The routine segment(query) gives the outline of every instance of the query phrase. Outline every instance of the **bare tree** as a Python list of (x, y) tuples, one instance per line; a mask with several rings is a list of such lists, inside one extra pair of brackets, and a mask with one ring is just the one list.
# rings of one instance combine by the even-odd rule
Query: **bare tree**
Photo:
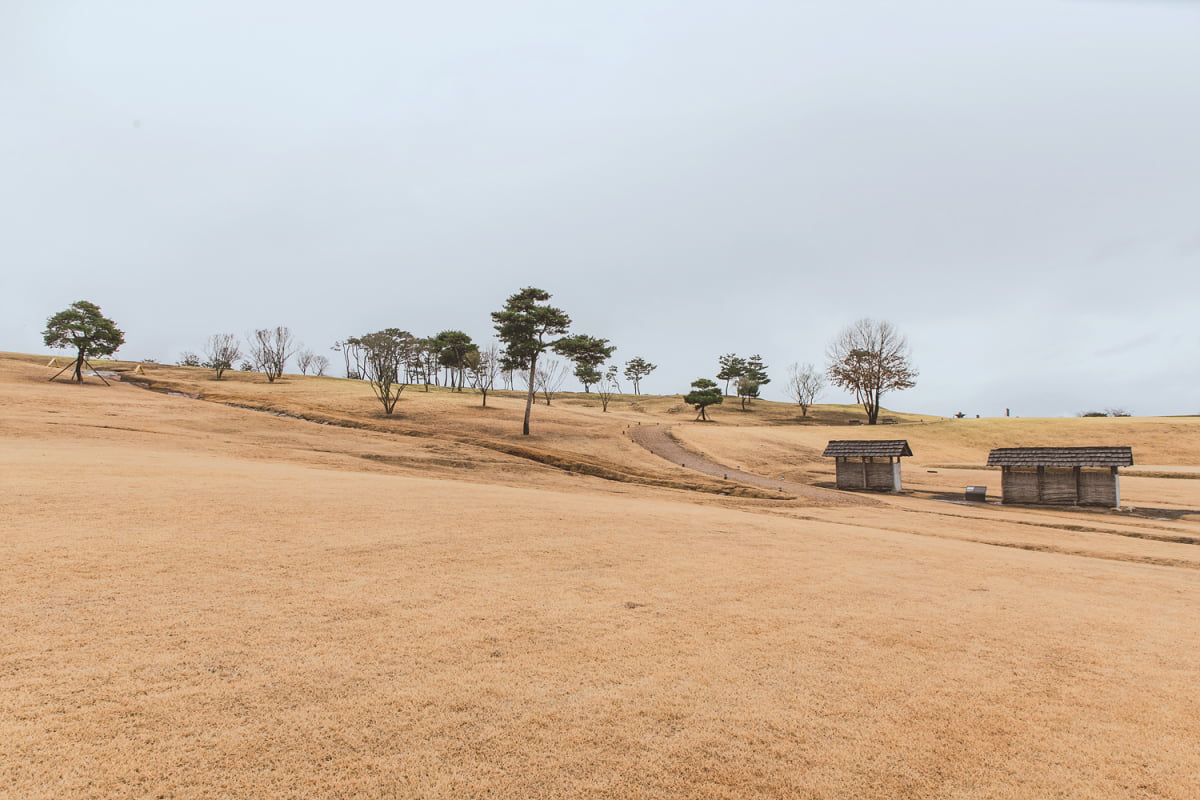
[(296, 355), (296, 364), (302, 375), (307, 375), (308, 371), (312, 366), (315, 358), (315, 354), (307, 348), (299, 351)]
[(827, 373), (833, 384), (854, 392), (858, 403), (862, 403), (869, 425), (877, 425), (881, 398), (887, 392), (912, 388), (919, 373), (911, 362), (911, 353), (906, 338), (889, 322), (863, 318), (844, 329), (830, 344), (827, 353), (830, 363)]
[(825, 387), (825, 379), (823, 374), (817, 370), (812, 363), (799, 364), (794, 362), (788, 369), (787, 390), (790, 395), (795, 398), (801, 409), (803, 416), (807, 416), (809, 408), (814, 404), (817, 397)]
[(501, 364), (502, 356), (497, 343), (492, 343), (486, 349), (470, 351), (464, 356), (467, 375), (472, 387), (479, 391), (482, 396), (482, 405), (486, 407), (488, 392), (492, 389), (501, 373)]
[(606, 371), (602, 373), (600, 379), (597, 383), (597, 395), (601, 402), (602, 408), (602, 412), (607, 412), (609, 404), (614, 395), (619, 393), (619, 386), (617, 382), (618, 365), (611, 365)]
[(315, 355), (310, 366), (315, 376), (324, 376), (330, 365), (328, 357), (319, 354)]
[(257, 369), (266, 375), (268, 382), (272, 383), (282, 375), (287, 361), (293, 354), (296, 346), (292, 333), (287, 327), (279, 326), (273, 329), (258, 329), (249, 339), (249, 356)]
[(566, 363), (552, 358), (544, 358), (537, 365), (535, 372), (535, 381), (536, 389), (542, 393), (547, 405), (551, 405), (551, 401), (555, 393), (561, 390), (569, 373), (569, 368)]
[(233, 368), (233, 364), (243, 355), (237, 337), (233, 334), (213, 334), (208, 338), (204, 347), (204, 354), (206, 358), (205, 365), (215, 370), (217, 380), (221, 379), (224, 371)]

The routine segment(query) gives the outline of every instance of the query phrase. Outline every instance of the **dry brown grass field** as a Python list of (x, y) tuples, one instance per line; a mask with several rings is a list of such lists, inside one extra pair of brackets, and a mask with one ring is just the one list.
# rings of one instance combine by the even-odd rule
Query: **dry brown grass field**
[[(169, 394), (131, 385), (47, 383), (46, 358), (0, 353), (0, 797), (7, 798), (1198, 798), (1200, 790), (1200, 419), (951, 420), (893, 413), (899, 425), (847, 427), (854, 410), (820, 405), (809, 422), (784, 403), (715, 409), (716, 423), (696, 424), (677, 398), (621, 397), (605, 415), (591, 397), (566, 394), (534, 410), (533, 437), (519, 437), (521, 398), (501, 392), (480, 409), (478, 395), (410, 387), (389, 419), (361, 382), (289, 376), (274, 385), (242, 372), (216, 383), (206, 370), (147, 366), (144, 382)], [(954, 503), (968, 482), (999, 490), (999, 474), (981, 467), (991, 446), (1066, 444), (1132, 444), (1137, 463), (1121, 480), (1127, 512)], [(830, 484), (833, 470), (818, 455), (829, 438), (908, 438), (916, 455), (904, 463), (909, 493), (825, 503), (736, 486), (670, 464), (630, 441), (629, 426), (668, 424), (679, 443), (728, 465), (803, 483)]]

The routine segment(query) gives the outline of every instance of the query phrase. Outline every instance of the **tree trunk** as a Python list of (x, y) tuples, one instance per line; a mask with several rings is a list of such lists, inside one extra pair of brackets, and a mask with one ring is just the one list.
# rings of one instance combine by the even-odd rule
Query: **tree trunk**
[(84, 355), (82, 351), (80, 351), (76, 360), (74, 374), (74, 382), (81, 383), (83, 382), (82, 373), (82, 366), (84, 362)]
[(535, 381), (537, 353), (534, 353), (531, 358), (528, 384), (527, 399), (524, 417), (523, 428), (523, 435), (527, 436), (530, 435), (530, 425), (531, 411), (535, 395)]

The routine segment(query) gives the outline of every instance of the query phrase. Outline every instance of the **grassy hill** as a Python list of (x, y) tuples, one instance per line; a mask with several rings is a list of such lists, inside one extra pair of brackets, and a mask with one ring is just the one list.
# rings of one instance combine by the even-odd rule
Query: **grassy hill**
[[(0, 355), (0, 546), (0, 742), (0, 797), (700, 797), (931, 798), (1190, 797), (1200, 770), (1196, 589), (1200, 566), (1199, 516), (1196, 419), (954, 420), (896, 415), (896, 426), (848, 426), (853, 409), (819, 406), (813, 421), (796, 421), (794, 406), (759, 402), (746, 414), (724, 406), (713, 424), (694, 423), (675, 397), (624, 397), (604, 415), (593, 398), (571, 394), (535, 409), (533, 437), (519, 437), (521, 397), (501, 394), (483, 410), (473, 394), (409, 388), (389, 419), (361, 382), (289, 376), (275, 385), (242, 373), (217, 383), (206, 370), (148, 366), (140, 379), (153, 386), (47, 383), (46, 357)], [(991, 445), (1007, 443), (1131, 443), (1145, 477), (1122, 478), (1122, 491), (1149, 513), (1125, 514), (948, 503), (964, 476), (998, 477), (979, 466)], [(832, 472), (818, 451), (829, 438), (908, 438), (917, 454), (904, 465), (913, 493), (834, 504), (767, 496), (679, 468), (632, 443), (627, 432), (638, 425), (670, 425), (679, 440), (724, 462), (822, 483)]]

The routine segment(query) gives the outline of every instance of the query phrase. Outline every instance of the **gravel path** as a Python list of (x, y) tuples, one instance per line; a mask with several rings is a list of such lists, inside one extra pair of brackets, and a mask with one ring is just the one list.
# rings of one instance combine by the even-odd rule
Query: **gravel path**
[(633, 441), (665, 459), (689, 469), (744, 484), (778, 491), (782, 493), (827, 504), (848, 504), (867, 505), (877, 503), (874, 499), (860, 495), (773, 478), (725, 466), (683, 447), (669, 435), (672, 426), (643, 425), (630, 428), (630, 436)]

